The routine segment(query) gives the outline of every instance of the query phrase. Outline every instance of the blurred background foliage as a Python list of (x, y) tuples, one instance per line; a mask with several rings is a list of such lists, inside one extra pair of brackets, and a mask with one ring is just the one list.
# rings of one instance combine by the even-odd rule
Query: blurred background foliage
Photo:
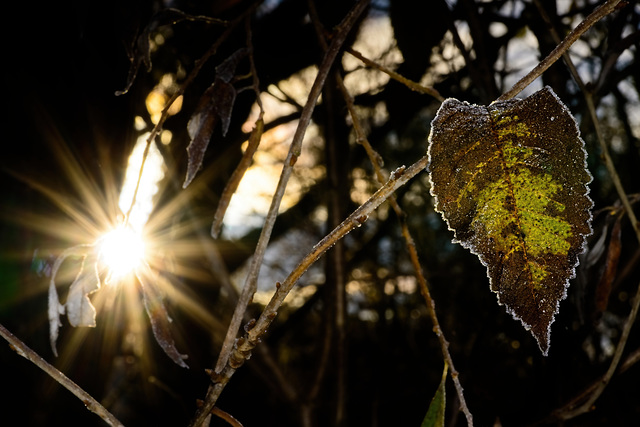
[[(190, 85), (164, 126), (165, 133), (156, 144), (166, 163), (152, 218), (164, 238), (158, 245), (174, 290), (166, 293), (178, 349), (189, 354), (189, 372), (174, 365), (156, 345), (136, 296), (109, 288), (92, 297), (102, 301), (96, 330), (61, 329), (61, 358), (53, 359), (47, 341), (46, 290), (51, 262), (62, 249), (82, 242), (83, 233), (62, 233), (56, 227), (83, 228), (61, 205), (72, 206), (94, 221), (79, 188), (84, 185), (112, 206), (124, 178), (128, 157), (137, 139), (150, 129), (160, 109), (223, 30), (220, 25), (188, 20), (150, 30), (151, 71), (142, 66), (127, 95), (113, 95), (126, 86), (132, 47), (158, 11), (171, 7), (192, 14), (231, 20), (251, 4), (240, 0), (4, 3), (4, 19), (20, 21), (19, 27), (3, 26), (5, 113), (3, 119), (0, 321), (99, 400), (127, 425), (185, 425), (194, 412), (196, 399), (203, 398), (208, 381), (202, 370), (215, 361), (267, 208), (301, 110), (322, 55), (305, 0), (262, 1), (250, 24), (267, 131), (226, 217), (222, 237), (213, 241), (208, 232), (221, 191), (240, 159), (247, 136), (258, 115), (252, 90), (238, 93), (226, 138), (216, 129), (199, 175), (189, 189), (181, 190), (186, 168), (187, 122), (222, 61), (247, 43), (244, 25), (231, 34)], [(419, 425), (439, 381), (444, 363), (393, 211), (384, 204), (363, 226), (346, 237), (340, 258), (328, 254), (303, 277), (252, 359), (232, 379), (218, 404), (246, 425), (334, 425), (336, 408), (346, 407), (345, 425)], [(415, 242), (476, 425), (524, 426), (546, 417), (606, 371), (640, 278), (640, 249), (627, 218), (622, 218), (619, 261), (606, 308), (598, 309), (595, 299), (619, 206), (618, 196), (605, 168), (583, 96), (561, 60), (519, 96), (525, 96), (549, 84), (577, 118), (587, 148), (594, 208), (593, 237), (552, 328), (550, 355), (543, 358), (534, 339), (495, 302), (484, 268), (475, 256), (451, 241), (452, 235), (433, 208), (426, 172), (418, 176), (396, 193)], [(367, 57), (415, 81), (434, 87), (441, 95), (481, 104), (489, 104), (556, 46), (535, 5), (528, 1), (435, 0), (431, 1), (376, 0), (347, 43)], [(330, 78), (314, 115), (264, 263), (249, 317), (257, 317), (275, 287), (322, 236), (379, 187), (364, 150), (355, 137), (343, 99)], [(570, 50), (571, 57), (596, 98), (598, 115), (624, 188), (637, 203), (640, 190), (640, 57), (640, 5), (631, 2), (590, 29)], [(426, 153), (429, 125), (441, 102), (413, 91), (346, 53), (336, 68), (343, 76), (373, 147), (381, 154), (386, 172), (414, 162)], [(67, 424), (98, 425), (102, 422), (39, 370), (4, 346), (0, 353), (3, 370), (3, 417), (22, 420), (22, 425)], [(633, 425), (640, 417), (640, 368), (632, 366), (615, 377), (592, 412), (561, 425)], [(558, 33), (566, 34), (600, 3), (590, 0), (541, 1)], [(314, 4), (327, 32), (344, 17), (352, 2), (326, 0)], [(452, 387), (448, 392), (447, 425), (465, 425)], [(346, 325), (336, 324), (336, 292), (346, 292)], [(640, 335), (635, 327), (623, 358), (640, 350)], [(81, 173), (72, 179), (66, 159), (71, 159)], [(38, 185), (56, 189), (54, 198), (44, 196)], [(238, 75), (250, 72), (246, 60), (239, 66)], [(118, 207), (103, 206), (109, 217)], [(238, 90), (251, 80), (234, 82)]]

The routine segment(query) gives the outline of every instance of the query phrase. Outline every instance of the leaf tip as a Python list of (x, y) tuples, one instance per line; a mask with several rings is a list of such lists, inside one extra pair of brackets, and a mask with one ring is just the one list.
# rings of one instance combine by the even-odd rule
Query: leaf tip
[(185, 180), (182, 186), (183, 189), (186, 189), (192, 181), (194, 177), (194, 174), (187, 172), (187, 174), (185, 178)]

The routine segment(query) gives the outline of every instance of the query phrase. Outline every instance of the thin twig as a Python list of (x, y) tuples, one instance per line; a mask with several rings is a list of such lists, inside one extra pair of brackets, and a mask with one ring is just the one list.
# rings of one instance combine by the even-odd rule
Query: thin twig
[[(408, 228), (406, 220), (406, 215), (398, 203), (395, 194), (391, 194), (388, 200), (400, 222), (402, 232), (412, 264), (424, 298), (427, 304), (429, 314), (434, 326), (434, 331), (439, 340), (443, 357), (450, 368), (452, 377), (460, 402), (460, 409), (465, 415), (469, 426), (473, 426), (473, 418), (468, 408), (459, 379), (459, 374), (454, 366), (453, 360), (448, 350), (449, 345), (442, 331), (435, 309), (435, 303), (430, 294), (427, 281), (423, 273), (413, 238)], [(370, 144), (358, 117), (353, 98), (348, 91), (340, 74), (336, 72), (336, 80), (349, 112), (356, 135), (356, 139), (364, 148), (374, 169), (378, 183), (383, 184), (386, 179), (381, 167), (383, 163), (381, 156)], [(370, 66), (374, 66), (384, 72), (393, 73), (391, 77), (404, 84), (411, 89), (433, 96), (441, 102), (445, 99), (434, 89), (425, 87), (413, 82), (394, 72), (367, 59), (358, 52), (352, 49), (347, 49), (347, 51)], [(326, 50), (326, 42), (319, 28), (315, 29), (322, 47)], [(319, 23), (314, 19), (317, 27)]]
[(210, 233), (213, 238), (217, 238), (221, 230), (226, 212), (232, 197), (236, 192), (244, 175), (250, 166), (254, 155), (259, 146), (264, 129), (263, 112), (261, 111), (253, 129), (248, 139), (247, 147), (240, 161), (227, 182), (223, 191), (220, 196), (212, 224)]
[(234, 417), (225, 411), (224, 411), (217, 407), (214, 407), (211, 412), (213, 414), (227, 422), (227, 423), (233, 427), (243, 427), (241, 423)]
[(357, 5), (361, 5), (359, 12), (355, 14), (355, 7), (340, 25), (330, 49), (326, 54), (321, 65), (302, 112), (287, 156), (284, 162), (283, 168), (255, 250), (251, 262), (240, 297), (233, 314), (232, 319), (215, 368), (215, 372), (219, 373), (226, 364), (247, 306), (255, 294), (259, 272), (280, 206), (283, 197), (294, 166), (301, 151), (302, 142), (327, 76), (342, 45), (356, 20), (362, 12), (368, 1), (362, 0)]
[(597, 8), (580, 23), (577, 27), (568, 34), (563, 41), (559, 43), (553, 51), (533, 69), (513, 86), (510, 90), (501, 95), (496, 101), (504, 101), (513, 98), (523, 90), (559, 59), (569, 48), (574, 43), (592, 26), (601, 19), (614, 11), (621, 0), (607, 0), (607, 2)]
[(250, 89), (254, 91), (256, 98), (256, 102), (260, 111), (253, 130), (250, 134), (247, 147), (240, 162), (232, 174), (225, 187), (220, 197), (211, 228), (211, 237), (217, 238), (221, 230), (225, 214), (233, 195), (236, 191), (245, 173), (249, 167), (260, 143), (264, 128), (264, 110), (259, 87), (259, 80), (254, 59), (254, 51), (252, 39), (251, 22), (250, 17), (247, 17), (245, 21), (246, 41), (252, 80), (252, 84)]
[[(347, 338), (346, 325), (347, 321), (346, 298), (346, 259), (344, 242), (339, 240), (328, 255), (325, 265), (326, 284), (330, 284), (326, 293), (328, 302), (326, 312), (328, 320), (325, 324), (325, 334), (322, 353), (314, 384), (310, 392), (308, 401), (312, 403), (319, 391), (330, 361), (329, 355), (333, 352), (334, 373), (331, 381), (335, 395), (333, 421), (335, 426), (345, 425), (347, 408)], [(326, 108), (325, 141), (325, 157), (328, 187), (327, 208), (328, 213), (327, 224), (330, 228), (336, 227), (347, 213), (344, 208), (349, 198), (348, 186), (343, 185), (349, 178), (347, 162), (340, 158), (348, 154), (349, 146), (347, 141), (338, 141), (335, 109), (337, 100), (335, 86), (342, 84), (339, 65), (333, 75), (333, 79), (323, 91), (323, 104)], [(321, 23), (313, 0), (307, 0), (307, 4), (316, 35), (322, 50), (326, 52), (328, 47), (324, 28)], [(303, 423), (309, 424), (309, 411), (302, 411)]]
[[(466, 404), (462, 387), (459, 381), (459, 374), (455, 368), (452, 358), (448, 350), (448, 343), (443, 333), (435, 311), (435, 304), (430, 294), (427, 281), (423, 273), (413, 238), (408, 228), (405, 214), (397, 201), (395, 194), (391, 194), (388, 200), (400, 222), (402, 232), (421, 291), (426, 301), (430, 317), (434, 326), (434, 331), (439, 340), (443, 357), (451, 370), (451, 374), (460, 402), (460, 408), (465, 415), (469, 426), (473, 426), (473, 418)], [(370, 144), (358, 117), (353, 98), (348, 91), (341, 76), (336, 72), (336, 79), (348, 109), (356, 135), (356, 139), (364, 148), (374, 169), (378, 183), (383, 184), (386, 179), (381, 167), (383, 162), (381, 156)], [(440, 101), (444, 100), (435, 89), (431, 93), (431, 88), (424, 88), (430, 90), (422, 92), (433, 96)], [(326, 43), (324, 38), (319, 36), (323, 33), (317, 30), (322, 47), (326, 49)], [(363, 62), (367, 63), (368, 59), (362, 57)], [(401, 79), (406, 80), (402, 75), (398, 75)]]
[[(238, 304), (233, 316), (241, 320), (248, 304), (255, 292), (259, 270), (266, 250), (286, 187), (296, 162), (301, 152), (302, 142), (327, 76), (347, 36), (368, 4), (370, 0), (360, 0), (337, 27), (334, 38), (318, 69), (318, 73), (309, 94), (307, 102), (303, 110), (287, 156), (284, 162), (283, 169), (259, 238)], [(200, 426), (208, 413), (212, 409), (219, 394), (223, 390), (216, 387), (220, 384), (216, 384), (209, 387), (203, 407), (197, 412), (192, 424), (194, 426)], [(228, 371), (225, 367), (229, 367), (230, 353), (224, 348), (219, 357), (214, 370), (219, 378), (222, 371)], [(230, 326), (226, 341), (232, 342), (235, 338), (239, 329), (240, 323)], [(225, 379), (228, 381), (230, 375)]]
[(635, 364), (639, 362), (640, 362), (640, 348), (637, 348), (637, 349), (630, 353), (625, 360), (620, 366), (619, 373), (623, 373)]
[(592, 410), (595, 403), (609, 383), (615, 373), (621, 358), (631, 330), (637, 317), (640, 306), (640, 282), (633, 300), (633, 305), (631, 311), (624, 324), (621, 336), (612, 360), (610, 365), (605, 375), (589, 387), (585, 389), (564, 406), (554, 411), (552, 415), (553, 419), (568, 420)]
[(442, 102), (446, 99), (441, 96), (437, 90), (431, 87), (424, 86), (419, 83), (410, 80), (398, 73), (376, 62), (369, 59), (353, 48), (347, 48), (345, 51), (361, 61), (368, 66), (377, 69), (412, 90), (421, 93), (429, 95)]
[[(592, 120), (598, 141), (602, 152), (601, 154), (604, 160), (606, 167), (615, 187), (627, 215), (635, 232), (637, 240), (640, 244), (640, 233), (639, 224), (627, 195), (624, 189), (612, 159), (606, 142), (601, 129), (593, 99), (593, 94), (582, 84), (580, 80), (576, 80), (582, 88), (590, 115)], [(579, 78), (576, 71), (574, 78)]]
[(60, 371), (50, 364), (15, 336), (2, 325), (0, 323), (0, 334), (10, 345), (10, 347), (20, 355), (33, 363), (64, 387), (70, 391), (83, 402), (86, 407), (101, 418), (111, 426), (124, 426), (121, 422), (88, 393)]

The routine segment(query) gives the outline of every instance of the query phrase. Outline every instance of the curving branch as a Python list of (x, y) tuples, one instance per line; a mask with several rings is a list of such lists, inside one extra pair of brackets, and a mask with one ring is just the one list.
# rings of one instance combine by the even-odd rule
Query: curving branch
[(374, 68), (388, 75), (392, 79), (404, 85), (413, 91), (420, 93), (429, 95), (442, 102), (446, 99), (434, 88), (421, 85), (421, 84), (408, 79), (400, 74), (376, 62), (371, 60), (363, 55), (358, 51), (352, 48), (347, 48), (345, 51), (361, 61), (366, 65), (372, 68)]
[[(451, 374), (460, 402), (460, 409), (465, 415), (469, 426), (473, 426), (473, 417), (466, 403), (462, 387), (459, 380), (459, 372), (455, 369), (452, 357), (448, 350), (449, 344), (442, 331), (435, 309), (435, 303), (430, 293), (428, 283), (424, 275), (412, 235), (409, 230), (404, 212), (398, 203), (394, 193), (388, 199), (391, 206), (399, 220), (402, 232), (414, 271), (427, 306), (428, 312), (433, 325), (434, 332), (438, 338), (444, 360), (451, 370)], [(382, 159), (379, 153), (372, 147), (367, 138), (356, 111), (353, 98), (348, 91), (341, 76), (337, 75), (338, 86), (343, 96), (353, 124), (357, 142), (362, 145), (374, 169), (378, 183), (383, 184), (386, 178), (382, 170)], [(440, 101), (444, 100), (435, 89), (427, 88), (421, 92), (433, 96)], [(397, 80), (404, 84), (405, 78), (401, 76), (403, 80)], [(410, 81), (407, 87), (412, 88), (411, 83), (416, 84)], [(320, 42), (324, 44), (324, 38)]]
[[(389, 202), (399, 220), (402, 232), (414, 271), (427, 307), (430, 318), (433, 324), (433, 329), (439, 341), (443, 357), (450, 370), (451, 375), (460, 403), (460, 409), (465, 415), (468, 426), (473, 426), (473, 417), (466, 403), (462, 387), (459, 380), (459, 374), (455, 367), (449, 349), (449, 344), (442, 331), (435, 307), (435, 302), (431, 296), (427, 280), (423, 273), (416, 247), (412, 236), (407, 225), (406, 216), (396, 199), (395, 195), (390, 195)], [(378, 182), (383, 183), (385, 178), (380, 166), (380, 156), (373, 148), (368, 141), (358, 118), (352, 98), (344, 85), (343, 80), (339, 79), (339, 87), (342, 92), (350, 114), (357, 137), (358, 142), (364, 147), (374, 168)]]

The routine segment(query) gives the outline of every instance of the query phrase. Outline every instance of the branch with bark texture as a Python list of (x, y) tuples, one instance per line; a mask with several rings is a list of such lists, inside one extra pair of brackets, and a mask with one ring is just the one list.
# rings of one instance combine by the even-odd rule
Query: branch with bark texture
[(88, 393), (60, 371), (50, 364), (34, 351), (14, 335), (2, 325), (0, 325), (0, 334), (9, 344), (12, 349), (19, 355), (25, 358), (40, 368), (52, 378), (72, 393), (82, 401), (86, 408), (100, 417), (111, 426), (124, 426), (121, 422)]
[[(215, 368), (216, 377), (224, 377), (223, 373), (234, 363), (233, 359), (238, 342), (236, 338), (245, 311), (256, 290), (258, 274), (263, 261), (266, 250), (286, 187), (293, 171), (294, 166), (301, 152), (302, 142), (324, 84), (336, 58), (353, 27), (368, 5), (369, 0), (360, 0), (337, 27), (331, 43), (319, 67), (317, 75), (309, 94), (307, 102), (304, 107), (288, 153), (283, 165), (283, 169), (259, 238), (238, 304), (234, 312), (231, 323)], [(214, 384), (209, 387), (203, 406), (197, 412), (191, 425), (197, 426), (201, 425), (207, 415), (212, 409), (219, 394)]]
[[(258, 319), (247, 326), (247, 332), (235, 342), (228, 362), (220, 373), (210, 372), (214, 382), (207, 397), (212, 408), (225, 386), (238, 368), (250, 357), (253, 350), (258, 344), (277, 314), (286, 297), (302, 275), (330, 248), (352, 230), (361, 226), (372, 212), (391, 196), (395, 191), (416, 175), (425, 169), (428, 162), (428, 156), (424, 156), (408, 168), (401, 167), (392, 172), (390, 179), (362, 205), (330, 233), (315, 245), (283, 282), (276, 284), (276, 291)], [(210, 409), (205, 408), (203, 412), (192, 422), (191, 426), (199, 426)]]

